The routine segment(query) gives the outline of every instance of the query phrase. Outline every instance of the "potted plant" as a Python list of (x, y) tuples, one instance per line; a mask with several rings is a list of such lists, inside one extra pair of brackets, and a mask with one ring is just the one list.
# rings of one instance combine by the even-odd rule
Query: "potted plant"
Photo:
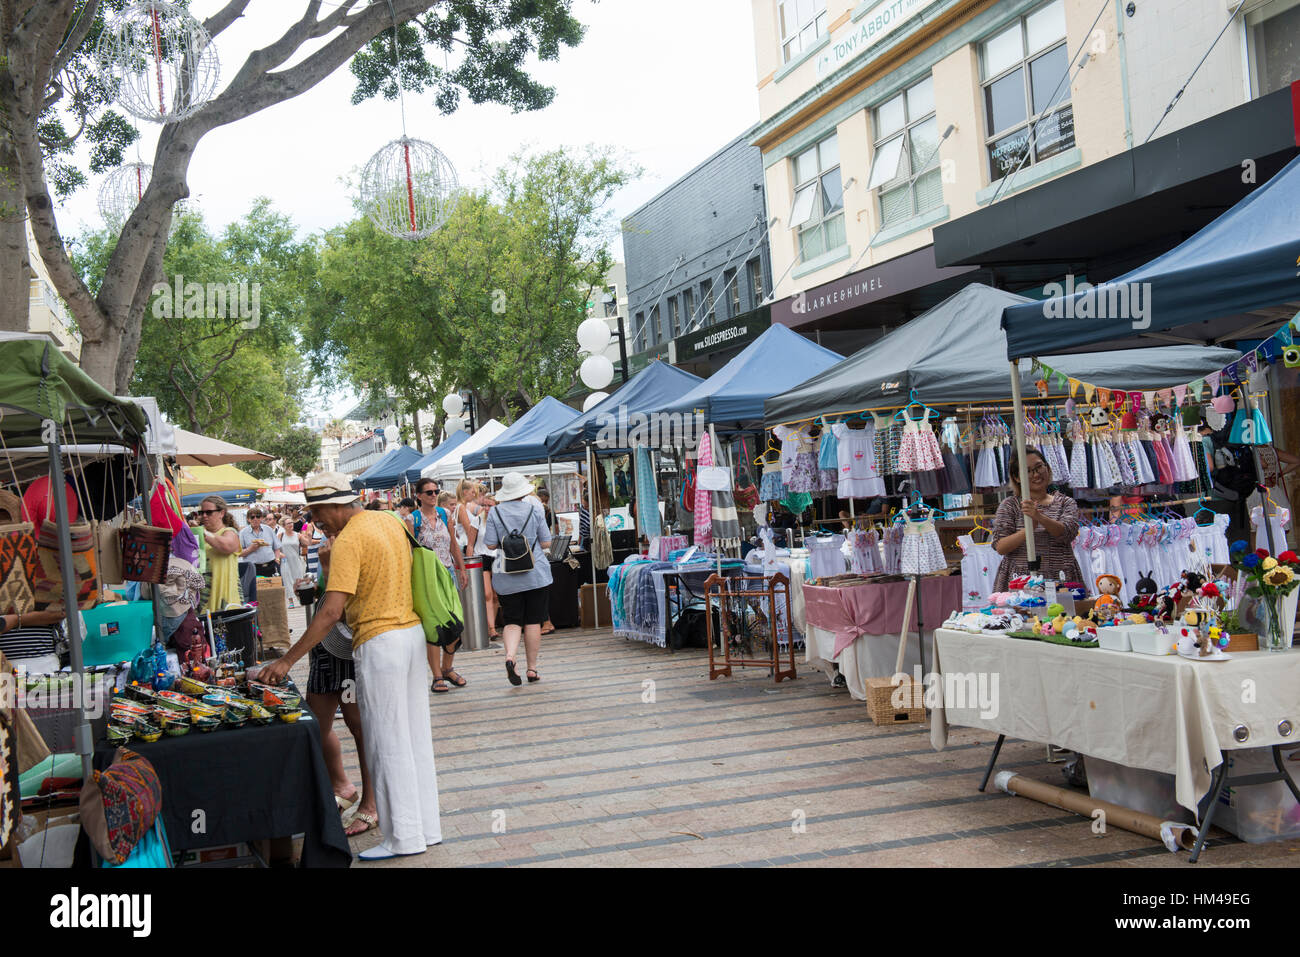
[(1260, 599), (1266, 608), (1267, 631), (1265, 645), (1269, 651), (1287, 651), (1291, 645), (1293, 622), (1281, 622), (1280, 600), (1300, 586), (1300, 561), (1295, 552), (1288, 550), (1274, 557), (1264, 548), (1251, 552), (1246, 541), (1237, 541), (1231, 547), (1230, 552), (1233, 566), (1243, 574), (1248, 582), (1247, 595)]

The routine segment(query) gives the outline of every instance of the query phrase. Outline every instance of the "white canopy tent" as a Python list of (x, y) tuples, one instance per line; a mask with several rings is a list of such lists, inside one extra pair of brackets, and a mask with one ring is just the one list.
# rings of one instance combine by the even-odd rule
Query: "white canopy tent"
[(468, 472), (468, 477), (475, 478), (499, 477), (510, 472), (516, 472), (526, 476), (545, 477), (549, 472), (556, 475), (570, 473), (576, 473), (580, 471), (578, 462), (558, 462), (549, 464), (544, 461), (537, 463), (511, 466), (493, 469), (481, 469)]
[(278, 489), (267, 489), (263, 495), (261, 501), (268, 504), (306, 505), (305, 493)]
[(507, 429), (499, 420), (493, 419), (483, 425), (468, 439), (450, 453), (424, 469), (421, 473), (422, 477), (444, 481), (464, 475), (462, 460), (467, 455), (478, 451), (493, 441)]

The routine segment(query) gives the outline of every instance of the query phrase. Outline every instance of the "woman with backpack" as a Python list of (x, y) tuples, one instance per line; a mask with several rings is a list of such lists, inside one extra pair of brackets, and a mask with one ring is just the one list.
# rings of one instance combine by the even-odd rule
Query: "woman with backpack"
[(495, 497), (496, 506), (487, 514), (483, 536), (486, 547), (500, 550), (494, 576), (494, 586), (505, 620), (504, 639), (508, 680), (514, 687), (523, 684), (516, 667), (516, 656), (521, 636), (525, 645), (528, 681), (532, 683), (541, 680), (537, 667), (541, 641), (541, 628), (549, 616), (549, 588), (553, 580), (547, 554), (552, 536), (540, 503), (524, 500), (533, 494), (533, 488), (520, 473), (509, 473)]
[[(416, 485), (416, 506), (405, 519), (408, 528), (421, 546), (435, 551), (446, 568), (455, 576), (460, 589), (464, 591), (468, 584), (468, 578), (460, 545), (449, 529), (441, 509), (436, 505), (439, 491), (436, 481), (430, 478), (421, 478)], [(450, 685), (463, 688), (468, 681), (453, 668), (454, 656), (460, 645), (464, 625), (453, 621), (449, 626), (438, 629), (439, 644), (426, 646), (428, 661), (434, 677), (431, 689), (432, 693), (448, 693)]]

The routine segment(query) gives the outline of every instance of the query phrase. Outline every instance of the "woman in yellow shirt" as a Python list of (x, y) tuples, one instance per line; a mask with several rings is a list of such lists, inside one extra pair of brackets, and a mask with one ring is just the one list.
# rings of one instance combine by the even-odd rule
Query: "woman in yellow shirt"
[(211, 571), (212, 584), (205, 610), (212, 612), (220, 611), (228, 605), (237, 605), (242, 603), (239, 586), (238, 555), (241, 548), (238, 531), (224, 499), (218, 496), (210, 496), (202, 500), (200, 507), (200, 517), (203, 533), (203, 542), (207, 551), (208, 566)]

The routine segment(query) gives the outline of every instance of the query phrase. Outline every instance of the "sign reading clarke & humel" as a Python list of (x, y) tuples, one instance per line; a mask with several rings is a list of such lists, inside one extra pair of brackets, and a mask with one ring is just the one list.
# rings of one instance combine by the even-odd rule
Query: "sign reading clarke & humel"
[(926, 8), (939, 0), (882, 0), (867, 11), (841, 39), (833, 41), (817, 58), (817, 75), (819, 79), (868, 50)]

